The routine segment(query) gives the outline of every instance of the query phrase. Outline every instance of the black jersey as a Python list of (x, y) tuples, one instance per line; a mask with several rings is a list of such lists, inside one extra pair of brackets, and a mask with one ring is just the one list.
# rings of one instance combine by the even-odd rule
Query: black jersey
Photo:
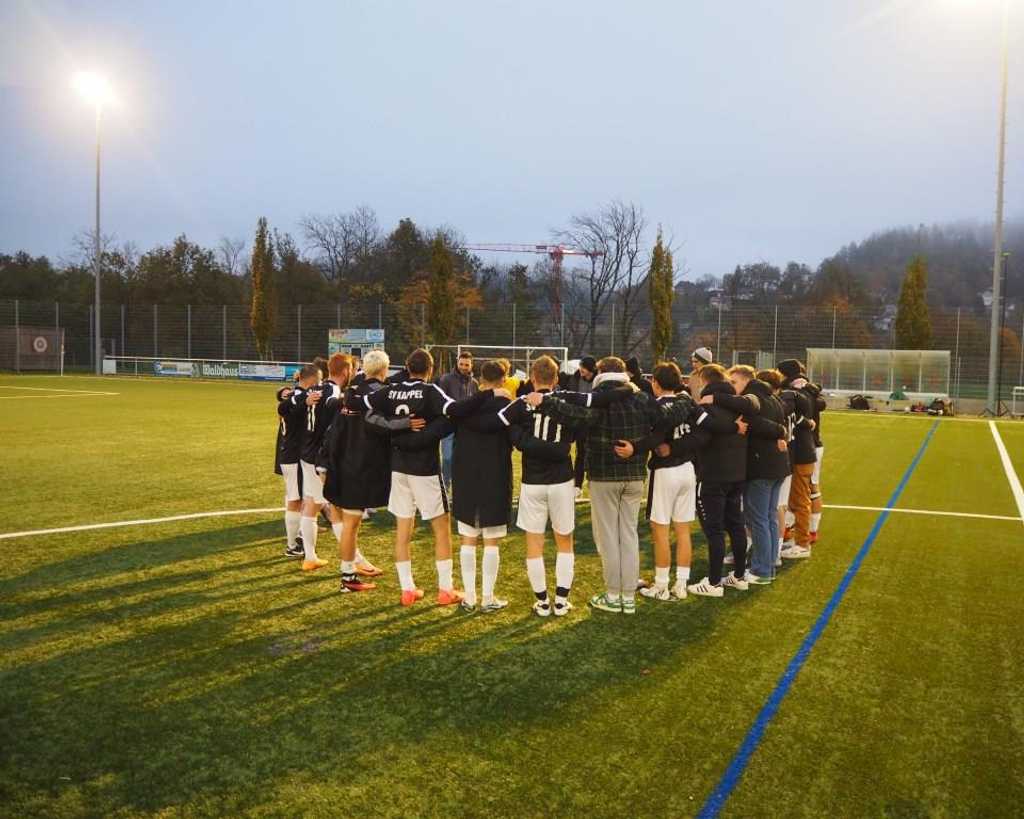
[[(365, 395), (363, 399), (367, 409), (374, 410), (388, 417), (411, 416), (425, 419), (428, 423), (443, 416), (453, 401), (438, 385), (417, 379), (410, 379), (397, 383), (391, 383), (375, 392)], [(393, 471), (410, 475), (439, 475), (440, 465), (438, 449), (433, 447), (421, 450), (404, 450), (393, 446), (391, 466)]]
[[(695, 461), (698, 450), (710, 440), (710, 433), (698, 426), (697, 421), (702, 411), (687, 393), (681, 393), (677, 395), (664, 395), (656, 399), (659, 405), (678, 405), (686, 411), (687, 415), (684, 421), (676, 423), (677, 419), (668, 418), (659, 422), (652, 431), (651, 435), (639, 443), (642, 447), (651, 450), (648, 466), (651, 470), (675, 467)], [(656, 454), (653, 450), (663, 442), (670, 445), (670, 454), (663, 457)]]
[[(570, 455), (570, 449), (576, 432), (550, 414), (550, 407), (541, 406), (533, 408), (521, 397), (511, 403), (497, 414), (508, 427), (517, 426), (534, 439), (558, 446), (552, 451), (536, 453), (523, 448), (521, 483), (552, 485), (574, 480), (574, 470)], [(551, 390), (542, 390), (545, 394)]]
[(340, 387), (334, 382), (329, 379), (311, 388), (310, 392), (314, 393), (319, 392), (321, 397), (317, 403), (306, 407), (306, 428), (301, 451), (301, 460), (311, 464), (315, 464), (324, 435), (340, 408), (343, 395)]
[(279, 464), (291, 464), (298, 463), (302, 455), (307, 423), (306, 404), (307, 390), (300, 387), (295, 387), (289, 396), (280, 400), (278, 404), (278, 414), (281, 420), (278, 455)]

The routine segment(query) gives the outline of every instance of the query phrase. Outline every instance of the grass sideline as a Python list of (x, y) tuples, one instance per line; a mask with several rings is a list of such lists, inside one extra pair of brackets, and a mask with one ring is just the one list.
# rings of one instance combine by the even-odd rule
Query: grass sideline
[[(575, 613), (563, 621), (532, 619), (519, 534), (504, 546), (500, 588), (514, 601), (511, 611), (490, 617), (422, 606), (400, 609), (390, 571), (376, 594), (340, 597), (334, 574), (306, 578), (281, 558), (280, 520), (215, 518), (8, 541), (0, 583), (0, 805), (19, 816), (186, 815), (549, 816), (692, 815), (701, 807), (784, 668), (861, 545), (878, 513), (839, 509), (826, 512), (822, 544), (811, 561), (786, 567), (778, 584), (712, 601), (641, 605), (636, 618), (605, 616), (582, 605), (601, 580), (585, 505), (579, 519)], [(785, 701), (723, 813), (732, 816), (1006, 815), (1024, 796), (1024, 655), (1005, 625), (1021, 620), (1020, 562), (1004, 554), (1022, 536), (1020, 522), (893, 515)], [(0, 377), (0, 385), (95, 389), (120, 395), (0, 404), (6, 469), (0, 532), (279, 504), (281, 487), (271, 474), (274, 419), (269, 385)], [(825, 501), (882, 507), (920, 444), (931, 421), (834, 413), (825, 418)], [(900, 507), (1018, 515), (987, 426), (943, 420), (899, 503)], [(382, 514), (366, 534), (364, 549), (390, 567), (391, 525)], [(1018, 472), (1024, 472), (1024, 424), (1000, 423), (1000, 432)], [(421, 535), (413, 553), (417, 579), (429, 588), (434, 577), (430, 551)], [(703, 572), (706, 551), (698, 533), (694, 573)], [(643, 525), (645, 568), (650, 568), (649, 538)], [(49, 454), (40, 469), (40, 440)]]

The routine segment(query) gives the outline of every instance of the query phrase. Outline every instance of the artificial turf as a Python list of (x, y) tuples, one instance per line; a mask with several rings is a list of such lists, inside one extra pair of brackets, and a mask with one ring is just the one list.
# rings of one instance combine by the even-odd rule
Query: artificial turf
[[(256, 514), (5, 540), (0, 594), (0, 813), (21, 816), (149, 815), (366, 816), (683, 816), (698, 811), (879, 516), (871, 510), (827, 510), (814, 558), (787, 566), (773, 586), (671, 604), (643, 601), (635, 618), (588, 611), (583, 601), (601, 585), (586, 505), (578, 507), (576, 609), (567, 619), (541, 621), (530, 614), (521, 535), (508, 537), (498, 588), (514, 601), (508, 611), (488, 617), (422, 604), (402, 610), (390, 570), (374, 594), (339, 595), (329, 533), (321, 531), (321, 554), (332, 556), (332, 572), (309, 577), (283, 558), (280, 515)], [(1024, 655), (1019, 642), (1022, 525), (1018, 522), (892, 513), (757, 749), (723, 813), (732, 816), (1013, 816), (1024, 798)], [(281, 483), (272, 473), (273, 387), (247, 384), (118, 379), (0, 377), (0, 423), (5, 463), (0, 533), (215, 510), (269, 507), (280, 504)], [(924, 440), (932, 420), (834, 413), (825, 417), (825, 503), (883, 507)], [(1018, 516), (987, 424), (943, 420), (906, 487), (898, 507)], [(387, 568), (393, 527), (382, 512), (363, 534), (363, 549)], [(120, 395), (6, 400), (24, 386), (106, 390)], [(413, 554), (417, 580), (429, 589), (434, 573), (426, 529), (420, 529)], [(1019, 471), (1024, 458), (1022, 425), (999, 424)], [(695, 577), (702, 577), (707, 555), (695, 528)], [(649, 537), (643, 524), (643, 565), (650, 567)]]

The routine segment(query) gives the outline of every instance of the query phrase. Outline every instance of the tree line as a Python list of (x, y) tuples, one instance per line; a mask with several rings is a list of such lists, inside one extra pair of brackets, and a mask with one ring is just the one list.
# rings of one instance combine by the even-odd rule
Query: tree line
[[(345, 213), (305, 215), (295, 235), (258, 219), (252, 240), (224, 237), (216, 247), (203, 247), (184, 235), (141, 253), (134, 244), (101, 237), (101, 265), (104, 300), (110, 303), (192, 305), (239, 304), (249, 306), (255, 338), (272, 338), (277, 310), (291, 305), (358, 301), (397, 304), (411, 337), (426, 337), (441, 345), (458, 339), (461, 315), (468, 309), (506, 314), (514, 308), (520, 327), (537, 327), (578, 349), (588, 349), (612, 316), (614, 348), (624, 353), (668, 350), (674, 330), (672, 304), (700, 307), (785, 304), (851, 310), (899, 304), (895, 327), (902, 347), (927, 347), (929, 310), (962, 305), (983, 314), (983, 295), (991, 280), (991, 259), (984, 226), (958, 225), (892, 229), (844, 247), (814, 268), (795, 261), (780, 267), (764, 262), (742, 263), (724, 275), (689, 278), (677, 246), (649, 221), (642, 207), (632, 202), (614, 201), (569, 217), (564, 227), (551, 232), (553, 241), (585, 251), (583, 256), (566, 257), (562, 271), (546, 256), (531, 265), (486, 261), (465, 248), (465, 240), (452, 226), (424, 227), (405, 217), (389, 231), (382, 230), (373, 208), (363, 205)], [(52, 300), (86, 303), (92, 300), (92, 236), (77, 236), (70, 257), (55, 262), (23, 251), (0, 255), (0, 299)], [(1024, 250), (1024, 225), (1008, 225), (1007, 248)], [(742, 346), (741, 311), (733, 311), (731, 332)], [(1022, 296), (1015, 276), (1007, 289), (1011, 300)]]

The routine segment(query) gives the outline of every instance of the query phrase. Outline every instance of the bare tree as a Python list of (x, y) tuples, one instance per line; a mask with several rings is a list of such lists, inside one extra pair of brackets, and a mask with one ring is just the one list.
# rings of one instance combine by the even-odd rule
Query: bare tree
[(606, 318), (605, 313), (613, 299), (622, 305), (622, 316), (616, 315), (616, 335), (624, 342), (617, 346), (624, 352), (637, 346), (631, 342), (637, 315), (643, 304), (643, 287), (646, 280), (648, 249), (645, 244), (646, 218), (641, 206), (616, 200), (596, 211), (573, 215), (566, 229), (553, 232), (556, 240), (589, 253), (586, 266), (578, 266), (572, 271), (570, 285), (567, 289), (567, 324), (570, 329), (577, 325), (582, 332), (574, 333), (574, 345), (582, 350), (594, 342), (597, 328)]
[(226, 236), (221, 238), (216, 251), (218, 260), (225, 271), (231, 275), (238, 275), (242, 272), (244, 260), (244, 254), (246, 243), (244, 239), (232, 239)]
[(346, 277), (359, 263), (367, 258), (380, 241), (381, 234), (375, 211), (367, 205), (361, 205), (350, 212), (324, 215), (314, 214), (303, 217), (299, 222), (310, 250), (315, 253), (324, 276), (331, 282)]

